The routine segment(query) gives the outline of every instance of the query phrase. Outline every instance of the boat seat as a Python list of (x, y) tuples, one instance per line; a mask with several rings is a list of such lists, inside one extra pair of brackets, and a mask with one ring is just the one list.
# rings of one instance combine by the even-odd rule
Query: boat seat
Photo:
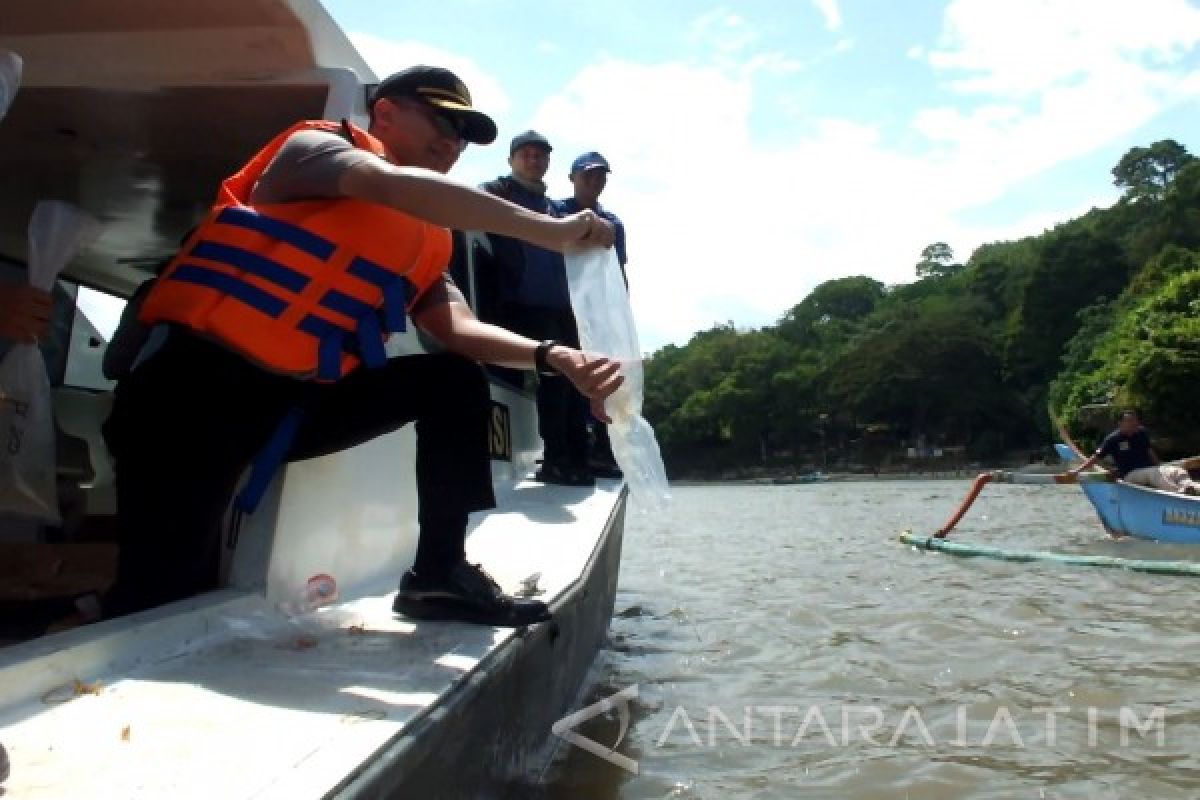
[(84, 439), (67, 433), (59, 429), (56, 433), (56, 471), (60, 480), (66, 480), (83, 486), (91, 484), (95, 476), (95, 471), (92, 465), (89, 445)]
[(86, 496), (86, 514), (91, 515), (110, 515), (115, 513), (115, 481), (112, 460), (102, 433), (102, 427), (112, 408), (113, 393), (58, 387), (54, 392), (55, 419), (60, 430), (59, 443), (59, 476), (81, 486)]

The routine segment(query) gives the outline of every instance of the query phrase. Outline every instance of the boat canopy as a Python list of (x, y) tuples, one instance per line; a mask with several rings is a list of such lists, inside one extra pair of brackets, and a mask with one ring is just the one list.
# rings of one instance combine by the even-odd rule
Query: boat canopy
[(149, 0), (73, 0), (69, 10), (43, 0), (6, 0), (0, 31), (0, 50), (16, 53), (23, 61), (23, 80), (10, 110), (0, 125), (0, 172), (6, 179), (0, 194), (0, 258), (23, 263), (27, 257), (27, 224), (36, 201), (49, 198), (72, 202), (101, 220), (101, 238), (70, 266), (71, 278), (127, 295), (157, 262), (170, 254), (211, 202), (217, 184), (274, 135), (299, 119), (324, 116), (333, 84), (349, 84), (360, 91), (351, 106), (362, 109), (366, 97), (361, 87), (375, 82), (375, 76), (343, 32), (315, 0), (192, 0), (183, 4)]

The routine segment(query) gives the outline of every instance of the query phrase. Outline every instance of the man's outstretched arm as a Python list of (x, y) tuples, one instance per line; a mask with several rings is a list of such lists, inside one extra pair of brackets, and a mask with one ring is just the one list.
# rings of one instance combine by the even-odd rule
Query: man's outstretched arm
[[(457, 288), (443, 282), (433, 286), (417, 303), (412, 312), (415, 323), (449, 350), (470, 359), (499, 366), (521, 369), (535, 368), (535, 353), (539, 342), (482, 321), (476, 317)], [(606, 422), (610, 421), (604, 413), (603, 402), (625, 381), (619, 373), (619, 363), (606, 357), (589, 355), (575, 349), (562, 345), (551, 348), (547, 355), (547, 363), (558, 371), (589, 399), (594, 415)]]
[(527, 241), (549, 249), (561, 250), (575, 244), (598, 244), (610, 247), (615, 237), (613, 226), (588, 209), (561, 219), (534, 212), (473, 187), (458, 182), (432, 170), (392, 165), (380, 159), (369, 159), (360, 162), (344, 170), (338, 180), (338, 189), (343, 195), (390, 207), (444, 227), (501, 234)]

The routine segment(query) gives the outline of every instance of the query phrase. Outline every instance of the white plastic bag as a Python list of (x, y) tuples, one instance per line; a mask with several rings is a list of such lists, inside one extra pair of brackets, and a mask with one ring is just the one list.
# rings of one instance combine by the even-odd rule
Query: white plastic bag
[(50, 386), (41, 352), (35, 344), (15, 344), (0, 364), (0, 389), (4, 396), (0, 406), (0, 429), (3, 433), (3, 448), (0, 452), (0, 511), (30, 517), (51, 524), (58, 524), (59, 518), (56, 490), (55, 448)]
[(19, 87), (22, 74), (23, 61), (17, 54), (10, 51), (0, 50), (0, 121), (4, 118), (15, 97)]
[(29, 278), (32, 285), (45, 291), (51, 291), (60, 272), (79, 250), (95, 239), (99, 232), (99, 223), (88, 213), (69, 203), (53, 200), (42, 200), (35, 206), (29, 225)]
[(651, 425), (641, 416), (644, 384), (642, 357), (627, 292), (614, 248), (588, 248), (568, 253), (565, 259), (569, 291), (583, 349), (619, 360), (625, 381), (621, 388), (606, 400), (605, 409), (612, 420), (609, 436), (613, 452), (631, 492), (638, 501), (652, 508), (662, 507), (670, 497), (667, 479), (658, 444)]
[[(37, 344), (25, 342), (13, 345), (0, 364), (0, 433), (3, 445), (0, 449), (0, 512), (17, 514), (53, 524), (60, 522), (56, 489), (56, 452), (51, 391), (44, 361)], [(42, 201), (35, 208), (29, 227), (29, 276), (31, 285), (49, 292), (61, 270), (84, 243), (91, 240), (99, 230), (96, 221), (80, 209), (59, 201)]]

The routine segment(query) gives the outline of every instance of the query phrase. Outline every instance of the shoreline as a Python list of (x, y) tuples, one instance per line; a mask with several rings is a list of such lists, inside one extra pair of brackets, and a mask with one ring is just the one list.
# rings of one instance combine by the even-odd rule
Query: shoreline
[(830, 483), (885, 482), (897, 482), (931, 480), (964, 480), (973, 479), (979, 473), (963, 471), (958, 473), (894, 474), (869, 475), (831, 473), (816, 481), (795, 479), (786, 477), (770, 478), (692, 478), (669, 479), (669, 483), (671, 487), (712, 486), (726, 485), (733, 486), (817, 486)]
[(980, 474), (1002, 469), (1024, 472), (1052, 474), (1063, 471), (1066, 467), (1062, 465), (1025, 464), (1013, 467), (985, 467), (930, 471), (865, 473), (837, 472), (823, 473), (820, 480), (805, 480), (801, 475), (787, 474), (753, 477), (689, 477), (669, 480), (670, 485), (680, 487), (726, 485), (735, 486), (758, 485), (764, 486), (779, 485), (819, 485), (826, 483), (904, 481), (951, 481), (972, 480)]

